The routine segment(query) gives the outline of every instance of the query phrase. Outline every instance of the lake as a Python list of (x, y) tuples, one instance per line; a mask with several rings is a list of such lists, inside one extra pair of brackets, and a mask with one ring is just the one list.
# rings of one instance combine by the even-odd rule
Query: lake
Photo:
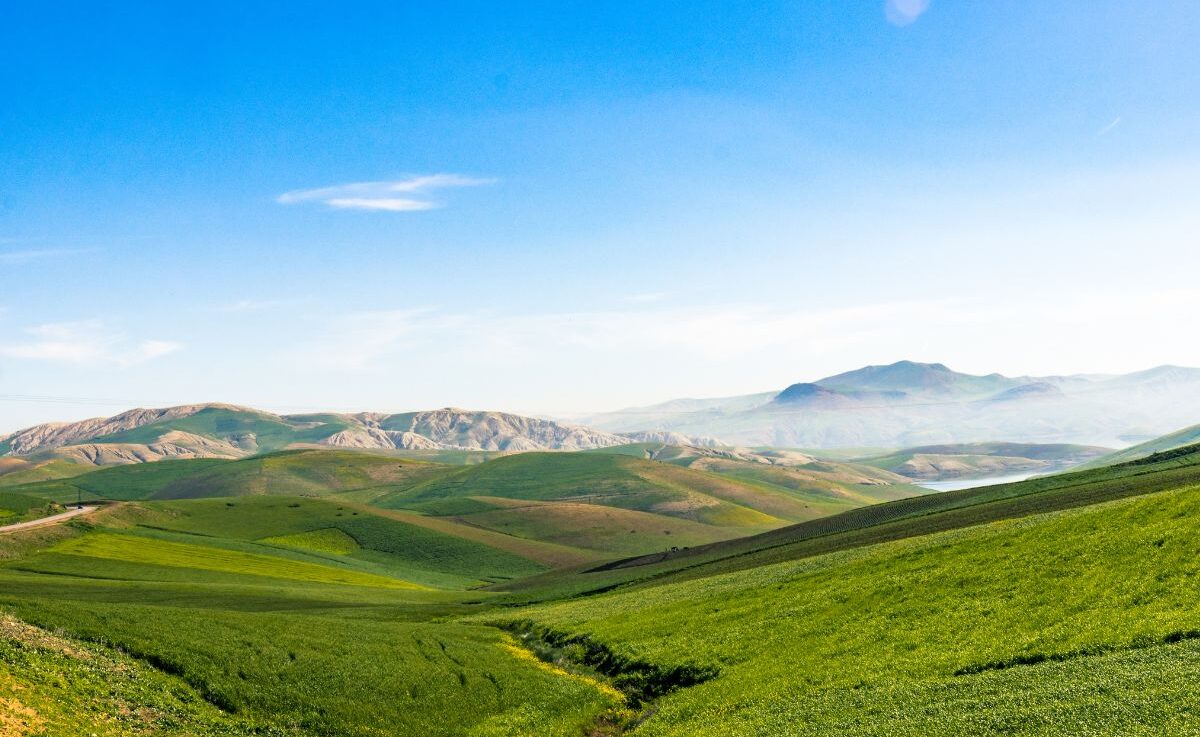
[(1034, 473), (1019, 474), (971, 479), (958, 479), (917, 483), (921, 487), (937, 491), (950, 491), (1023, 481), (1035, 475)]

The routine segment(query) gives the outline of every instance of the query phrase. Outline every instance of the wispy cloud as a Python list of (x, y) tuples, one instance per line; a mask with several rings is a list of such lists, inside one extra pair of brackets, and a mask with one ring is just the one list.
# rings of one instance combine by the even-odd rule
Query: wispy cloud
[(76, 255), (93, 252), (97, 250), (93, 248), (74, 248), (70, 249), (32, 249), (0, 252), (0, 263), (17, 264), (43, 259)]
[(643, 304), (661, 302), (667, 299), (671, 296), (671, 292), (650, 292), (646, 293), (630, 294), (622, 297), (620, 301), (633, 304)]
[(885, 0), (885, 16), (889, 23), (898, 26), (906, 26), (916, 21), (920, 16), (926, 12), (930, 4), (930, 0)]
[[(751, 373), (816, 376), (859, 364), (916, 355), (955, 363), (960, 369), (1056, 372), (1068, 366), (1023, 365), (1028, 358), (1055, 355), (1055, 346), (1070, 345), (1078, 369), (1129, 369), (1144, 356), (1161, 354), (1173, 324), (1157, 318), (1164, 314), (1188, 314), (1200, 308), (1200, 290), (1167, 290), (1114, 296), (1108, 293), (1055, 298), (1002, 307), (969, 301), (938, 299), (887, 302), (857, 306), (791, 310), (748, 303), (672, 308), (651, 304), (611, 310), (514, 314), (494, 311), (454, 312), (430, 308), (387, 310), (330, 315), (314, 328), (312, 340), (296, 346), (288, 362), (346, 371), (395, 375), (399, 370), (409, 381), (452, 381), (462, 391), (482, 376), (524, 382), (535, 376), (546, 386), (560, 381), (578, 391), (579, 381), (606, 385), (618, 377), (637, 377), (637, 383), (669, 382), (683, 366), (702, 366), (716, 376)], [(1140, 330), (1138, 352), (1129, 357), (1101, 337), (1109, 330), (1132, 335)], [(1027, 345), (1023, 360), (998, 360), (997, 355)], [(1174, 361), (1187, 363), (1197, 353), (1190, 350)], [(956, 335), (952, 346), (933, 337)]]
[(1119, 116), (1099, 130), (1096, 134), (1096, 138), (1102, 137), (1108, 134), (1121, 124), (1122, 118)]
[(0, 356), (14, 359), (37, 360), (69, 364), (90, 365), (104, 364), (128, 366), (164, 356), (181, 349), (182, 344), (172, 341), (152, 339), (138, 341), (129, 339), (122, 333), (107, 327), (101, 319), (84, 321), (51, 323), (28, 327), (23, 331), (27, 337), (24, 341), (0, 343)]
[(228, 313), (244, 313), (266, 311), (296, 304), (301, 300), (291, 299), (243, 299), (229, 303), (218, 305), (211, 308), (213, 312)]
[(290, 191), (275, 198), (280, 204), (321, 203), (331, 208), (396, 212), (407, 212), (428, 210), (440, 207), (440, 203), (429, 198), (428, 194), (440, 189), (479, 186), (495, 183), (494, 179), (476, 178), (453, 174), (435, 174), (412, 177), (400, 180), (350, 183), (311, 189)]
[(504, 314), (492, 312), (451, 313), (429, 308), (360, 312), (331, 317), (318, 339), (302, 348), (303, 360), (339, 369), (368, 370), (404, 363), (407, 357), (439, 356), (439, 360), (457, 365), (493, 365), (499, 363), (531, 363), (544, 368), (579, 356), (644, 356), (660, 353), (719, 361), (734, 360), (750, 351), (770, 351), (786, 345), (829, 346), (871, 339), (889, 319), (927, 320), (945, 309), (941, 302), (907, 302), (825, 310), (785, 312), (754, 305), (726, 305), (703, 308), (630, 307), (622, 310), (526, 314)]

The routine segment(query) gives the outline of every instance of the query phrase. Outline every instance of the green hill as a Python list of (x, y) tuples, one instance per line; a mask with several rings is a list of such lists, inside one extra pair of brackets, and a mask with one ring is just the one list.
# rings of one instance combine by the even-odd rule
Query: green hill
[[(488, 594), (463, 590), (486, 569), (507, 574), (538, 569), (538, 565), (391, 520), (341, 508), (333, 502), (277, 497), (243, 497), (118, 505), (86, 522), (0, 537), (0, 729), (28, 725), (39, 734), (226, 736), (233, 735), (498, 735), (518, 733), (575, 736), (622, 700), (601, 683), (546, 667), (496, 629), (443, 619)], [(330, 550), (330, 529), (355, 543)]]
[(62, 501), (73, 500), (78, 489), (86, 499), (126, 500), (197, 498), (254, 495), (323, 496), (343, 492), (369, 489), (408, 482), (447, 471), (450, 467), (353, 451), (319, 450), (296, 450), (258, 456), (240, 460), (204, 459), (171, 460), (103, 468), (80, 476), (12, 487), (17, 490)]
[(1171, 433), (1098, 458), (1086, 464), (1083, 468), (1095, 468), (1127, 462), (1147, 457), (1157, 453), (1169, 451), (1200, 442), (1200, 425), (1193, 425)]
[(62, 459), (47, 459), (34, 461), (16, 458), (0, 458), (0, 487), (13, 486), (41, 481), (72, 477), (95, 470), (93, 466)]
[[(105, 470), (71, 479), (18, 486), (20, 500), (74, 482), (130, 498), (69, 524), (0, 537), (0, 700), (51, 734), (127, 735), (135, 719), (155, 719), (147, 734), (215, 735), (732, 735), (1189, 734), (1200, 660), (1200, 621), (1191, 604), (1200, 593), (1193, 520), (1200, 516), (1200, 445), (1120, 464), (1012, 484), (903, 498), (791, 524), (767, 510), (786, 486), (737, 476), (745, 462), (784, 472), (793, 467), (671, 451), (674, 463), (615, 453), (519, 454), (469, 466), (442, 466), (343, 452), (301, 450), (239, 461), (177, 461)], [(728, 539), (728, 520), (773, 520), (752, 535)], [(120, 664), (120, 675), (102, 686), (91, 663)], [(834, 465), (811, 473), (851, 473)], [(670, 529), (674, 551), (658, 543)]]
[(294, 443), (316, 442), (352, 425), (337, 415), (323, 415), (321, 422), (291, 422), (272, 414), (245, 409), (214, 406), (202, 409), (191, 415), (153, 423), (129, 430), (96, 437), (91, 441), (103, 444), (135, 443), (144, 444), (154, 443), (167, 431), (180, 431), (226, 442), (247, 452), (267, 452), (284, 448)]
[(803, 554), (798, 548), (748, 566), (711, 565), (641, 582), (626, 590), (504, 614), (502, 621), (549, 647), (571, 644), (580, 653), (608, 653), (610, 659), (653, 663), (660, 670), (706, 674), (707, 682), (663, 697), (635, 733), (649, 735), (778, 735), (1079, 734), (1183, 733), (1194, 697), (1200, 622), (1191, 607), (1199, 572), (1189, 520), (1200, 514), (1200, 451), (1169, 481), (1157, 477), (1168, 470), (1127, 469), (1111, 478), (1084, 474), (1066, 484), (1004, 492), (972, 500), (984, 507), (1027, 496), (1070, 497), (1091, 486), (1091, 503), (984, 524), (989, 515), (977, 512), (974, 522), (829, 554)]
[(461, 536), (474, 529), (493, 533), (483, 544), (552, 563), (593, 561), (601, 555), (618, 556), (696, 546), (734, 538), (920, 491), (910, 486), (883, 483), (900, 478), (875, 470), (814, 461), (808, 468), (770, 468), (718, 458), (675, 459), (670, 464), (617, 454), (551, 452), (507, 455), (464, 466), (429, 463), (364, 452), (325, 450), (287, 450), (239, 460), (193, 459), (109, 467), (79, 476), (10, 487), (22, 493), (69, 504), (77, 499), (126, 501), (266, 496), (335, 497), (342, 503), (366, 504), (420, 516), (420, 525), (441, 524), (439, 531)]
[(1103, 447), (1063, 444), (1042, 444), (991, 442), (921, 446), (857, 458), (858, 462), (894, 472), (909, 478), (925, 481), (1011, 475), (1019, 473), (1049, 473), (1077, 466), (1109, 454), (1111, 450)]
[(0, 525), (11, 524), (39, 516), (43, 513), (58, 511), (44, 499), (32, 496), (0, 490)]

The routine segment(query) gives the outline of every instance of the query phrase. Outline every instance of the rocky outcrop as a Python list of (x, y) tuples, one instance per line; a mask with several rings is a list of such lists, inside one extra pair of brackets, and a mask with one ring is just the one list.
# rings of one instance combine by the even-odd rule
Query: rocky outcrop
[[(136, 409), (108, 418), (97, 418), (71, 423), (51, 423), (29, 428), (0, 439), (0, 451), (9, 456), (53, 455), (98, 465), (145, 462), (169, 458), (239, 458), (270, 450), (317, 445), (342, 448), (394, 450), (427, 450), (458, 449), (514, 452), (548, 450), (581, 450), (622, 445), (632, 441), (628, 437), (542, 419), (499, 412), (470, 411), (452, 408), (404, 414), (365, 413), (282, 416), (256, 410), (228, 405), (201, 404), (158, 409)], [(215, 431), (203, 434), (182, 430), (175, 421), (209, 409), (222, 410), (210, 421), (185, 423), (187, 429), (214, 426)], [(143, 427), (142, 435), (154, 437), (153, 443), (96, 442), (98, 438)], [(320, 440), (321, 430), (327, 427), (331, 434)]]
[(553, 421), (499, 412), (483, 412), (450, 408), (388, 416), (378, 421), (380, 429), (414, 433), (444, 446), (476, 450), (501, 451), (565, 450), (583, 450), (627, 444), (630, 440), (622, 436), (578, 426), (566, 425)]
[(46, 423), (13, 433), (1, 439), (9, 445), (9, 453), (16, 455), (26, 455), (141, 427), (152, 423), (189, 416), (209, 407), (223, 407), (233, 409), (241, 409), (229, 405), (197, 404), (158, 409), (135, 409), (107, 418), (93, 418), (73, 423)]
[(55, 451), (54, 456), (97, 465), (116, 465), (151, 462), (168, 459), (211, 458), (237, 459), (249, 454), (231, 444), (180, 431), (164, 433), (157, 442), (149, 444), (123, 443), (91, 443), (63, 446)]
[(686, 446), (706, 448), (716, 448), (725, 445), (719, 439), (705, 436), (691, 436), (672, 431), (655, 430), (657, 431), (644, 431), (619, 433), (622, 437), (627, 438), (630, 442), (641, 443), (659, 443), (674, 446)]
[(324, 439), (321, 444), (333, 447), (371, 449), (434, 450), (442, 449), (444, 446), (420, 435), (410, 432), (387, 431), (374, 427), (346, 429)]

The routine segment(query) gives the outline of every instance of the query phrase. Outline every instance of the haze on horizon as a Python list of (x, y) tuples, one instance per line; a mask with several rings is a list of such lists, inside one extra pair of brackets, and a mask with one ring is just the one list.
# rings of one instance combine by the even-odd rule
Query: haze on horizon
[(976, 374), (1124, 373), (1163, 364), (1200, 366), (1200, 347), (1180, 325), (1200, 310), (1200, 138), (1200, 6), (1184, 2), (951, 3), (946, 1), (829, 2), (763, 2), (754, 10), (704, 2), (683, 7), (599, 4), (359, 3), (350, 8), (219, 3), (194, 8), (23, 4), (0, 12), (0, 433), (41, 422), (110, 414), (130, 406), (220, 401), (284, 411), (327, 409), (396, 411), (449, 405), (548, 414), (606, 410), (688, 396), (725, 396), (772, 390), (871, 364), (913, 358)]

